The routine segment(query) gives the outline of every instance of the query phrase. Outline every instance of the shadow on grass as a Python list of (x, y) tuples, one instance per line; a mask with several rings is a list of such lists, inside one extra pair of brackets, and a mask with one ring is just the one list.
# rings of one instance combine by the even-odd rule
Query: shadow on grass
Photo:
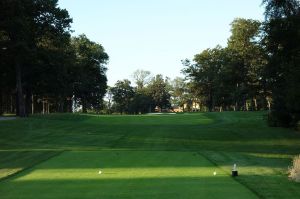
[[(110, 198), (203, 198), (224, 198), (233, 194), (235, 198), (257, 198), (256, 195), (224, 173), (218, 171), (218, 175), (214, 177), (213, 172), (216, 168), (209, 161), (199, 154), (192, 152), (136, 151), (90, 151), (76, 152), (70, 151), (64, 153), (38, 165), (33, 168), (18, 174), (1, 182), (0, 191), (1, 198)], [(100, 168), (104, 173), (98, 174)]]
[(64, 198), (132, 198), (207, 198), (222, 199), (227, 198), (242, 199), (254, 199), (258, 198), (254, 193), (228, 177), (203, 177), (199, 178), (195, 177), (175, 177), (169, 178), (163, 177), (123, 179), (102, 179), (100, 175), (98, 179), (92, 179), (80, 180), (76, 179), (72, 180), (57, 180), (53, 179), (49, 180), (37, 180), (17, 181), (13, 180), (1, 185), (0, 189), (1, 199), (12, 198), (28, 199), (37, 198), (41, 199), (46, 198)]
[[(288, 155), (299, 153), (300, 149), (300, 136), (289, 129), (272, 128), (266, 127), (257, 112), (253, 115), (242, 113), (222, 113), (220, 114), (198, 114), (160, 117), (156, 116), (117, 116), (98, 117), (77, 115), (52, 115), (44, 117), (36, 117), (12, 121), (7, 121), (0, 123), (0, 167), (7, 173), (19, 168), (24, 169), (42, 161), (51, 153), (66, 150), (81, 150), (85, 151), (102, 150), (112, 151), (119, 150), (125, 153), (133, 151), (138, 152), (150, 151), (149, 153), (156, 151), (190, 151), (194, 152), (201, 151), (214, 151), (215, 155), (211, 153), (206, 156), (221, 167), (231, 165), (236, 162), (240, 165), (256, 168), (263, 167), (274, 169), (286, 168), (288, 158), (261, 156), (265, 154), (284, 154)], [(129, 162), (120, 162), (116, 165), (108, 165), (116, 168), (120, 166), (128, 168), (142, 167), (146, 168), (165, 167), (200, 167), (204, 165), (197, 163), (192, 163), (187, 160), (178, 159), (177, 163), (160, 161), (158, 165), (145, 162), (134, 165), (134, 160), (140, 160), (142, 155), (138, 155)], [(256, 173), (254, 170), (253, 175), (242, 176), (238, 179), (246, 179), (245, 183), (256, 185), (255, 189), (262, 192), (259, 187), (260, 181), (271, 184), (273, 179), (280, 184), (280, 180), (276, 180), (276, 175), (287, 177), (281, 174), (272, 173), (270, 176)], [(142, 181), (142, 183), (153, 182), (159, 183), (157, 179), (139, 179), (133, 181), (132, 187), (126, 185), (131, 185), (131, 180), (117, 182), (108, 180), (105, 184), (117, 184), (109, 191), (114, 192), (120, 188), (127, 187), (119, 198), (129, 197), (125, 192), (139, 187), (138, 180)], [(16, 186), (20, 193), (26, 193), (27, 189), (22, 190), (18, 184), (29, 183), (25, 186), (29, 190), (31, 186), (38, 188), (39, 181), (13, 182), (9, 178), (7, 182), (10, 187)], [(73, 166), (55, 165), (46, 166), (45, 168), (92, 168), (96, 166), (74, 164)], [(100, 182), (96, 181), (91, 184), (84, 180), (78, 186), (95, 186)], [(57, 187), (58, 197), (69, 196)], [(170, 179), (161, 179), (163, 187), (170, 183)], [(178, 198), (186, 198), (177, 193), (180, 188), (179, 184), (175, 189)], [(294, 185), (288, 184), (285, 189), (294, 191)], [(46, 186), (52, 182), (47, 181), (41, 181), (41, 187)], [(74, 158), (77, 162), (88, 161), (83, 158)], [(53, 186), (57, 183), (63, 186), (63, 182), (53, 180)], [(21, 196), (11, 195), (11, 198), (28, 197), (21, 194)], [(85, 192), (83, 188), (79, 195), (85, 194), (89, 195), (89, 191)], [(10, 191), (4, 192), (0, 185), (0, 193), (10, 193)], [(276, 188), (282, 191), (280, 187), (272, 185), (271, 189)], [(73, 181), (65, 181), (66, 184), (70, 183), (70, 188)], [(102, 186), (95, 188), (102, 191)], [(114, 155), (110, 158), (121, 158)], [(148, 189), (152, 187), (156, 185), (149, 185)], [(34, 193), (27, 191), (29, 195)], [(64, 159), (59, 162), (64, 163)], [(49, 188), (55, 189), (51, 185)], [(79, 191), (80, 187), (76, 187)]]
[(25, 170), (25, 169), (29, 169), (37, 164), (47, 160), (61, 153), (60, 151), (13, 151), (15, 152), (7, 151), (0, 151), (0, 180), (4, 180)]
[(66, 150), (81, 149), (83, 150), (113, 148), (125, 149), (184, 150), (188, 149), (197, 150), (201, 149), (210, 150), (221, 150), (249, 152), (266, 151), (270, 152), (287, 151), (293, 153), (300, 150), (300, 135), (290, 130), (275, 128), (268, 128), (261, 120), (261, 113), (251, 113), (248, 114), (236, 112), (238, 113), (208, 113), (185, 115), (165, 116), (167, 117), (153, 116), (93, 116), (66, 114), (56, 114), (45, 116), (35, 116), (32, 118), (15, 121), (9, 121), (0, 124), (0, 135), (3, 139), (0, 140), (0, 149), (59, 149)]

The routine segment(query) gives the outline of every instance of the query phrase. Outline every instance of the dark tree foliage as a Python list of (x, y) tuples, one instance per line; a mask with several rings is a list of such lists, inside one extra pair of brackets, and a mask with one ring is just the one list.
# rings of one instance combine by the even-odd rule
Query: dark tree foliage
[(223, 65), (222, 61), (223, 57), (222, 55), (222, 50), (220, 46), (213, 49), (209, 49), (205, 50), (200, 54), (195, 55), (194, 60), (197, 63), (186, 67), (185, 72), (188, 76), (197, 86), (200, 92), (199, 93), (203, 96), (205, 96), (204, 104), (208, 107), (209, 111), (213, 111), (213, 109), (216, 105), (217, 101), (217, 97), (220, 86), (218, 82), (221, 75)]
[(144, 89), (136, 89), (132, 100), (130, 106), (129, 112), (132, 114), (142, 114), (146, 113), (153, 112), (155, 107), (154, 102), (147, 88), (142, 88)]
[(295, 16), (299, 14), (299, 7), (300, 3), (299, 0), (263, 0), (263, 4), (265, 5), (265, 16), (267, 21), (274, 19), (286, 18), (288, 17)]
[(266, 62), (266, 53), (264, 49), (261, 45), (261, 23), (255, 20), (236, 18), (231, 25), (231, 36), (228, 40), (228, 46), (225, 48), (218, 46), (212, 49), (207, 49), (194, 56), (194, 63), (187, 61), (184, 62), (185, 68), (183, 71), (194, 87), (201, 100), (200, 104), (204, 104), (210, 111), (220, 110), (259, 110), (267, 108), (268, 95), (265, 87), (264, 69)]
[[(232, 34), (228, 41), (228, 49), (232, 52), (230, 52), (232, 57), (233, 65), (237, 64), (238, 68), (234, 69), (239, 73), (235, 74), (238, 75), (241, 81), (236, 82), (237, 88), (235, 89), (239, 92), (240, 100), (245, 100), (249, 99), (251, 103), (249, 108), (256, 111), (259, 107), (258, 106), (257, 100), (262, 98), (263, 77), (263, 70), (266, 63), (266, 54), (260, 43), (261, 37), (261, 23), (256, 20), (236, 18), (231, 25), (232, 26), (231, 30)], [(238, 103), (240, 107), (242, 103)]]
[(154, 102), (154, 105), (159, 107), (161, 109), (166, 109), (170, 108), (171, 105), (170, 100), (171, 95), (170, 94), (169, 83), (167, 77), (165, 80), (162, 75), (158, 74), (160, 75), (156, 75), (150, 82), (148, 86), (148, 91)]
[(273, 126), (295, 126), (300, 119), (300, 38), (300, 4), (298, 0), (265, 0), (262, 2), (266, 5), (266, 10), (265, 14), (266, 18), (265, 26), (265, 38), (264, 43), (269, 53), (269, 60), (265, 73), (268, 85), (272, 91), (273, 104), (271, 113), (269, 116), (269, 124)]
[(17, 102), (17, 114), (22, 117), (26, 116), (25, 101), (24, 96), (29, 97), (25, 95), (25, 87), (27, 83), (26, 81), (33, 77), (34, 65), (38, 63), (38, 52), (42, 49), (51, 47), (54, 49), (58, 47), (65, 40), (69, 39), (69, 30), (72, 20), (69, 16), (67, 11), (57, 7), (57, 0), (26, 0), (22, 1), (14, 0), (2, 0), (0, 3), (0, 18), (1, 50), (5, 50), (5, 56), (1, 56), (1, 59), (5, 59), (6, 68), (14, 67), (16, 86)]
[(104, 49), (101, 45), (91, 41), (84, 35), (80, 35), (79, 37), (74, 37), (72, 40), (72, 46), (76, 52), (75, 75), (74, 73), (75, 81), (73, 82), (74, 90), (74, 97), (79, 103), (82, 107), (83, 112), (86, 113), (88, 109), (94, 109), (99, 111), (101, 107), (103, 98), (106, 92), (107, 84), (107, 79), (105, 73), (107, 69), (105, 66), (108, 60), (108, 56)]
[(117, 111), (121, 113), (121, 114), (126, 113), (130, 113), (131, 104), (133, 100), (135, 93), (134, 94), (134, 89), (131, 85), (131, 82), (128, 80), (126, 79), (122, 81), (117, 81), (117, 82), (113, 88), (111, 90), (113, 96), (113, 100), (115, 103), (116, 112)]
[(161, 111), (165, 109), (169, 110), (171, 108), (170, 99), (170, 86), (167, 78), (165, 79), (160, 75), (156, 75), (156, 77), (152, 78), (148, 85), (142, 87), (138, 84), (135, 88), (131, 86), (131, 82), (128, 80), (118, 81), (110, 90), (113, 100), (113, 105), (114, 111), (123, 114), (123, 113), (130, 114), (142, 114), (152, 112), (154, 112), (157, 106)]
[(87, 109), (99, 109), (102, 104), (102, 99), (104, 95), (106, 87), (106, 77), (105, 72), (107, 68), (103, 65), (108, 61), (108, 56), (101, 45), (95, 43), (90, 41), (84, 36), (74, 38), (71, 43), (70, 31), (70, 25), (72, 21), (67, 11), (58, 7), (58, 0), (0, 0), (0, 62), (1, 66), (0, 71), (0, 113), (5, 112), (16, 112), (19, 116), (24, 117), (30, 113), (47, 112), (61, 112), (72, 111), (72, 98), (82, 106), (84, 111)]

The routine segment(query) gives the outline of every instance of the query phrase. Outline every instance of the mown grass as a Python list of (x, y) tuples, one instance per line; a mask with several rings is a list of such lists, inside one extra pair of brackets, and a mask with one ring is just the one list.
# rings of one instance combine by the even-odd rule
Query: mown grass
[(257, 199), (256, 195), (245, 187), (233, 180), (220, 169), (217, 170), (218, 176), (212, 176), (214, 166), (211, 162), (196, 153), (186, 152), (136, 151), (73, 151), (71, 152), (66, 152), (59, 156), (43, 163), (28, 171), (16, 176), (4, 184), (0, 191), (6, 198), (46, 198), (45, 193), (53, 198), (162, 198), (223, 198), (230, 193), (234, 198)]
[[(162, 198), (192, 198), (192, 193), (206, 198), (300, 198), (300, 184), (288, 180), (286, 172), (293, 155), (300, 153), (300, 134), (292, 130), (267, 127), (263, 118), (263, 112), (224, 112), (222, 113), (209, 113), (166, 115), (121, 116), (97, 116), (87, 115), (57, 114), (6, 121), (0, 121), (0, 178), (6, 178), (0, 182), (0, 195), (6, 198), (35, 198), (35, 192), (41, 193), (37, 198), (75, 198), (74, 194), (81, 193), (79, 198), (149, 198), (153, 197)], [(85, 172), (96, 173), (97, 168), (93, 162), (102, 160), (107, 163), (108, 173), (118, 173), (115, 179), (105, 178), (100, 181), (90, 176)], [(234, 180), (230, 178), (231, 167), (234, 163), (238, 165), (240, 176)], [(56, 184), (66, 184), (66, 189), (58, 189), (49, 195), (44, 193)], [(52, 172), (59, 167), (63, 175), (69, 176), (58, 180)], [(121, 154), (118, 159), (106, 161), (115, 154)], [(212, 173), (214, 169), (218, 169), (218, 175), (213, 178)], [(216, 191), (213, 187), (224, 187), (223, 191)], [(99, 183), (105, 189), (98, 190)], [(50, 158), (63, 151), (62, 155)], [(202, 165), (209, 165), (206, 171)], [(38, 173), (45, 170), (50, 170), (45, 173)], [(124, 178), (128, 174), (132, 178)], [(70, 175), (68, 168), (73, 170)], [(40, 175), (45, 178), (35, 178)], [(13, 177), (6, 177), (16, 173)], [(97, 154), (98, 159), (92, 155)], [(35, 166), (38, 162), (44, 162)]]

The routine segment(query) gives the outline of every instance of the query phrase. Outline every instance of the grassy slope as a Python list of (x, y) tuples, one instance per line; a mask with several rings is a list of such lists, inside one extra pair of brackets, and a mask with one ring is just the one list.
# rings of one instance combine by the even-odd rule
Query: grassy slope
[(295, 132), (285, 129), (267, 127), (262, 119), (262, 113), (223, 112), (225, 113), (214, 113), (162, 116), (103, 116), (99, 117), (74, 115), (53, 115), (45, 117), (36, 117), (20, 120), (0, 122), (0, 177), (3, 177), (21, 169), (29, 167), (61, 151), (68, 150), (140, 150), (173, 151), (194, 151), (203, 155), (226, 172), (230, 172), (230, 168), (233, 163), (237, 163), (240, 169), (241, 176), (237, 180), (262, 198), (300, 198), (300, 185), (289, 181), (285, 172), (293, 155), (300, 152), (300, 136)]

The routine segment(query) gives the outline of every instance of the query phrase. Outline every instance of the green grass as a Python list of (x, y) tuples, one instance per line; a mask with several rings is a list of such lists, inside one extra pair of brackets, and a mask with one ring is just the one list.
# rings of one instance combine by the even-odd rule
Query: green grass
[[(300, 153), (300, 136), (297, 132), (287, 129), (267, 127), (263, 118), (263, 112), (225, 112), (221, 113), (209, 113), (166, 115), (121, 116), (104, 116), (57, 114), (6, 121), (0, 121), (0, 179), (0, 198), (136, 198), (288, 198), (300, 198), (300, 184), (288, 180), (286, 172), (293, 155)], [(238, 165), (240, 176), (236, 178), (230, 177), (231, 168), (234, 163)], [(217, 171), (217, 175), (213, 176), (213, 171)], [(100, 168), (104, 173), (98, 174)]]
[[(35, 168), (13, 178), (3, 186), (0, 192), (8, 198), (47, 198), (44, 193), (49, 193), (52, 198), (156, 198), (222, 198), (229, 193), (233, 195), (233, 198), (256, 199), (256, 195), (246, 188), (228, 176), (222, 170), (217, 169), (218, 175), (213, 177), (215, 166), (209, 161), (196, 153), (186, 152), (165, 152), (157, 151), (153, 152), (145, 151), (90, 151), (86, 152), (66, 152), (59, 156), (37, 166)], [(102, 174), (98, 173), (101, 168)], [(18, 194), (23, 192), (23, 196)]]

